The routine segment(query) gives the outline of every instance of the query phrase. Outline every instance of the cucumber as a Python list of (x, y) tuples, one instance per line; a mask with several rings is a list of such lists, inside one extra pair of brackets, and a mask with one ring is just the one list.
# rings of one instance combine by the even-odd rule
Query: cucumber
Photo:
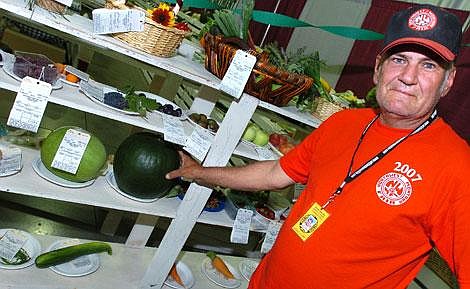
[(111, 246), (107, 243), (103, 242), (88, 242), (90, 243), (79, 244), (58, 249), (44, 253), (40, 255), (35, 259), (35, 263), (38, 268), (45, 268), (68, 262), (74, 259), (84, 255), (92, 254), (97, 253), (106, 252), (110, 255), (112, 255), (112, 250)]

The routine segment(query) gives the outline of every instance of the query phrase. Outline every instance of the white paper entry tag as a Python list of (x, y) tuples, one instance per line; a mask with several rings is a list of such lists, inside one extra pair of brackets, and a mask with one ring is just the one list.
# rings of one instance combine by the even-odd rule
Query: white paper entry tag
[(279, 222), (274, 220), (271, 220), (268, 226), (266, 234), (264, 238), (264, 240), (261, 247), (261, 253), (265, 253), (269, 252), (273, 245), (276, 239), (280, 229), (282, 225), (283, 224)]
[(248, 244), (249, 233), (253, 212), (253, 211), (241, 208), (237, 210), (237, 214), (232, 228), (230, 239), (231, 243)]
[(89, 75), (86, 73), (72, 66), (68, 65), (65, 66), (65, 71), (70, 73), (76, 76), (80, 79), (86, 81), (90, 80), (89, 79)]
[(162, 115), (164, 128), (164, 140), (167, 141), (181, 145), (184, 145), (186, 142), (186, 137), (182, 124), (180, 120), (172, 116), (168, 115)]
[(259, 156), (260, 160), (273, 160), (277, 159), (277, 158), (271, 150), (265, 147), (256, 147), (255, 149)]
[(126, 9), (124, 10), (99, 8), (101, 9), (94, 9), (92, 13), (94, 33), (99, 34), (116, 33), (120, 32), (139, 31), (144, 31), (145, 16), (145, 12), (140, 10), (134, 9)]
[(18, 171), (21, 169), (22, 165), (22, 156), (21, 149), (17, 148), (12, 148), (14, 149), (9, 149), (10, 154), (6, 155), (4, 154), (0, 160), (0, 175), (6, 174), (6, 173), (14, 171)]
[(37, 132), (46, 107), (47, 105), (48, 99), (52, 91), (52, 87), (51, 84), (26, 76), (21, 82), (20, 88), (8, 118), (7, 125), (27, 130), (33, 132)]
[(104, 101), (104, 92), (103, 87), (95, 86), (91, 84), (88, 82), (80, 82), (80, 90), (90, 97), (92, 97), (102, 102)]
[(242, 94), (245, 86), (248, 80), (254, 66), (257, 60), (255, 56), (249, 54), (242, 50), (237, 50), (235, 55), (230, 64), (229, 67), (220, 84), (219, 89), (236, 98), (239, 98)]
[(196, 126), (192, 133), (186, 140), (185, 146), (182, 148), (189, 153), (197, 159), (202, 162), (204, 159), (211, 146), (214, 136), (207, 131)]
[(11, 261), (18, 252), (23, 246), (27, 240), (27, 236), (16, 230), (7, 230), (3, 236), (0, 236), (0, 257), (2, 257), (9, 261)]
[(77, 171), (86, 148), (91, 137), (89, 134), (73, 129), (68, 129), (63, 138), (56, 153), (52, 162), (51, 166), (57, 169), (65, 171), (70, 173), (75, 174)]
[(74, 0), (54, 0), (54, 1), (65, 5), (66, 6), (70, 7), (72, 5), (73, 1)]

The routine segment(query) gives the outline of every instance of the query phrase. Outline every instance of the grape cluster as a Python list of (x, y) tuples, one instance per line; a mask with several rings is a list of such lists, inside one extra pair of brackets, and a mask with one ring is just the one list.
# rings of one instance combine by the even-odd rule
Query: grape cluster
[(14, 64), (13, 69), (13, 73), (21, 78), (28, 76), (35, 78), (39, 78), (44, 68), (43, 80), (51, 84), (54, 84), (58, 77), (58, 74), (56, 69), (52, 62), (48, 58), (44, 56), (39, 54), (17, 53)]
[(113, 107), (119, 109), (123, 110), (128, 108), (129, 106), (127, 101), (120, 92), (108, 92), (104, 94), (104, 103)]
[(174, 109), (173, 105), (169, 104), (165, 104), (157, 108), (157, 111), (161, 112), (165, 114), (171, 115), (176, 117), (180, 117), (182, 114), (182, 110), (179, 108)]

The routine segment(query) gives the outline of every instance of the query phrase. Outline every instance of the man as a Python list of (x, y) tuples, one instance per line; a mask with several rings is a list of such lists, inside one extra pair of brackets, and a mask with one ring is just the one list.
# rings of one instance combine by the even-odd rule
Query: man
[(454, 15), (431, 5), (414, 5), (409, 9), (399, 12), (392, 17), (385, 36), (384, 47), (376, 58), (374, 81), (377, 87), (378, 112), (368, 109), (344, 110), (332, 116), (313, 132), (296, 148), (278, 161), (255, 162), (244, 167), (228, 168), (204, 168), (185, 155), (181, 168), (168, 174), (169, 178), (182, 176), (203, 184), (218, 185), (244, 190), (278, 189), (297, 182), (306, 184), (306, 188), (293, 207), (272, 249), (263, 259), (251, 279), (249, 288), (307, 288), (311, 289), (360, 288), (406, 288), (424, 264), (432, 248), (436, 248), (456, 275), (461, 289), (470, 289), (470, 147), (435, 113), (435, 107), (441, 97), (445, 96), (452, 86), (456, 72), (454, 65), (461, 39), (461, 25)]

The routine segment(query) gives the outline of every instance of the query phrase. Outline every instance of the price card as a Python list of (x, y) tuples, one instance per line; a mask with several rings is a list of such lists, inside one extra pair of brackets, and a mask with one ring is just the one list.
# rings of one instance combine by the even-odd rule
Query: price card
[(197, 159), (202, 162), (204, 159), (212, 143), (214, 136), (207, 131), (196, 126), (192, 133), (186, 140), (185, 146), (182, 148), (185, 150)]
[(136, 31), (144, 31), (145, 16), (145, 12), (140, 10), (134, 9), (126, 9), (124, 10), (99, 8), (101, 9), (94, 9), (92, 13), (93, 23), (93, 29), (94, 33), (99, 34), (103, 34), (123, 32)]
[(253, 212), (253, 211), (247, 209), (239, 208), (232, 228), (230, 239), (231, 243), (247, 244), (248, 242), (249, 233)]
[(72, 5), (73, 1), (74, 0), (54, 0), (54, 1), (65, 5), (66, 6), (70, 7)]
[(260, 160), (276, 160), (277, 158), (271, 150), (265, 147), (256, 147), (255, 149), (259, 156)]
[(166, 115), (162, 115), (163, 119), (164, 129), (164, 140), (167, 141), (181, 145), (184, 145), (186, 142), (186, 136), (181, 122), (178, 118), (168, 115), (164, 114)]
[(23, 247), (27, 240), (27, 236), (26, 236), (17, 230), (7, 230), (4, 235), (0, 239), (0, 257), (4, 258), (10, 262), (22, 247)]
[(261, 253), (265, 253), (269, 252), (273, 245), (276, 239), (280, 229), (282, 225), (279, 221), (271, 220), (268, 226), (266, 234), (264, 238), (264, 240), (261, 247)]
[(80, 70), (75, 68), (75, 67), (68, 65), (65, 66), (65, 71), (70, 73), (76, 76), (80, 79), (86, 81), (90, 80), (89, 79), (89, 75), (87, 73), (83, 72)]
[(231, 62), (229, 67), (220, 84), (219, 89), (236, 98), (239, 98), (242, 94), (245, 86), (251, 73), (254, 66), (257, 60), (255, 56), (251, 55), (246, 52), (241, 50), (237, 50), (235, 55)]
[(19, 171), (21, 168), (22, 160), (22, 156), (21, 149), (17, 148), (7, 148), (7, 149), (0, 151), (1, 152), (0, 157), (0, 175), (6, 174), (6, 173), (10, 172)]
[(91, 137), (89, 134), (73, 129), (68, 129), (63, 138), (56, 153), (52, 162), (51, 166), (58, 169), (74, 174), (77, 172), (79, 166), (85, 150)]
[(88, 82), (80, 82), (80, 90), (90, 97), (92, 97), (102, 102), (104, 101), (104, 92), (103, 87), (95, 86), (91, 84)]
[(27, 130), (33, 132), (37, 132), (40, 123), (47, 105), (48, 99), (52, 91), (52, 87), (51, 84), (26, 76), (22, 81), (14, 103), (8, 118), (7, 125)]

